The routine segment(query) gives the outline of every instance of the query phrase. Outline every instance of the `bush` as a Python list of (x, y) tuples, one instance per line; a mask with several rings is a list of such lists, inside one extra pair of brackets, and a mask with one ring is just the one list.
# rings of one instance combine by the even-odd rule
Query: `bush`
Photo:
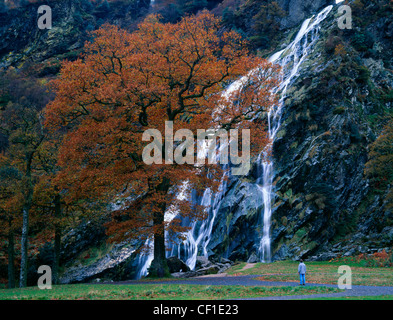
[(377, 252), (371, 255), (361, 254), (357, 256), (356, 261), (367, 267), (392, 267), (393, 265), (393, 252), (387, 253), (384, 248), (381, 252)]
[(352, 45), (357, 51), (361, 52), (365, 52), (369, 49), (373, 47), (373, 40), (371, 36), (367, 33), (356, 32), (353, 36), (351, 41)]
[(361, 66), (357, 68), (358, 74), (357, 81), (361, 83), (367, 83), (370, 77), (370, 72), (365, 66)]
[(391, 102), (393, 102), (393, 90), (390, 90), (388, 93), (382, 96), (382, 100), (386, 103)]
[(339, 36), (329, 35), (326, 41), (325, 42), (325, 51), (329, 54), (333, 54), (335, 51), (336, 47), (341, 45), (343, 48), (343, 41)]

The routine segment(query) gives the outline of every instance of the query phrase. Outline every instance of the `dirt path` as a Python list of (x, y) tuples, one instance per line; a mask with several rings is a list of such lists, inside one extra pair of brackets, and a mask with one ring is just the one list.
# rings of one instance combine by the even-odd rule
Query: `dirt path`
[(256, 264), (257, 263), (248, 263), (239, 271), (242, 271), (253, 268)]

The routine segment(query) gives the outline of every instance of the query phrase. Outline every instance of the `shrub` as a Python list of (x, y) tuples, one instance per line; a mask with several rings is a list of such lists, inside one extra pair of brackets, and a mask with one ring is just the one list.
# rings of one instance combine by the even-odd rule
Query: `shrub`
[(329, 35), (326, 40), (325, 43), (325, 51), (329, 54), (331, 54), (335, 52), (335, 50), (338, 46), (342, 46), (343, 48), (343, 41), (339, 36)]
[(347, 53), (343, 44), (341, 43), (340, 43), (335, 47), (334, 51), (334, 55), (343, 56)]
[(352, 45), (356, 50), (360, 52), (364, 52), (366, 51), (373, 46), (373, 40), (371, 36), (367, 33), (356, 32), (353, 36), (351, 41)]
[(367, 83), (370, 77), (370, 72), (365, 66), (361, 66), (357, 68), (358, 74), (357, 81), (363, 83)]
[(381, 252), (375, 252), (374, 254), (370, 255), (365, 254), (361, 254), (356, 257), (357, 262), (358, 262), (367, 267), (392, 267), (393, 265), (393, 252), (387, 253), (384, 248)]
[(382, 100), (386, 103), (391, 102), (393, 102), (393, 90), (390, 90), (388, 93), (382, 96)]

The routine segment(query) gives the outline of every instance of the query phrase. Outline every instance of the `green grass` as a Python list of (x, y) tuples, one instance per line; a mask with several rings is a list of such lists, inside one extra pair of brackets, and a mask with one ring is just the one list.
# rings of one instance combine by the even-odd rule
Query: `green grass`
[[(350, 265), (352, 273), (352, 285), (359, 285), (384, 286), (393, 286), (393, 268), (377, 267), (364, 267), (363, 262), (349, 259), (344, 261), (322, 262), (306, 262), (307, 270), (306, 281), (309, 283), (314, 283), (337, 284), (337, 280), (342, 275), (337, 273), (339, 265)], [(242, 270), (246, 263), (241, 263), (230, 268), (227, 273), (231, 275), (262, 275), (258, 280), (273, 281), (298, 281), (298, 276), (297, 272), (298, 262), (294, 261), (280, 261), (272, 263), (256, 263), (254, 267), (246, 270)]]
[(0, 290), (0, 300), (50, 300), (124, 300), (128, 299), (135, 300), (201, 300), (224, 299), (245, 298), (290, 295), (301, 295), (338, 292), (337, 288), (315, 287), (310, 286), (306, 287), (291, 286), (275, 287), (251, 286), (213, 286), (201, 285), (155, 284), (119, 285), (74, 284), (76, 285), (62, 285), (54, 286), (49, 290), (41, 290), (36, 287), (29, 287), (21, 289), (10, 289)]
[[(122, 300), (126, 299), (139, 300), (201, 300), (245, 298), (316, 294), (341, 292), (337, 287), (320, 287), (312, 286), (312, 283), (323, 283), (336, 284), (339, 276), (337, 272), (340, 265), (349, 265), (352, 270), (352, 285), (393, 286), (393, 268), (379, 267), (365, 267), (363, 262), (352, 258), (340, 261), (324, 262), (306, 262), (307, 268), (306, 280), (309, 286), (229, 286), (172, 284), (164, 284), (156, 283), (150, 279), (145, 279), (134, 285), (86, 284), (63, 285), (53, 286), (51, 290), (40, 290), (36, 287), (29, 287), (21, 289), (6, 289), (0, 290), (0, 300), (11, 299), (30, 299), (37, 300), (46, 299), (75, 300), (79, 299), (94, 300)], [(299, 263), (295, 261), (280, 261), (272, 263), (255, 263), (252, 268), (243, 270), (247, 263), (238, 263), (227, 270), (228, 275), (258, 275), (257, 279), (267, 281), (290, 281), (298, 282), (297, 268)], [(334, 297), (322, 299), (331, 299), (382, 300), (393, 300), (393, 295), (384, 295), (380, 296), (348, 297)], [(166, 280), (177, 280), (173, 278)]]

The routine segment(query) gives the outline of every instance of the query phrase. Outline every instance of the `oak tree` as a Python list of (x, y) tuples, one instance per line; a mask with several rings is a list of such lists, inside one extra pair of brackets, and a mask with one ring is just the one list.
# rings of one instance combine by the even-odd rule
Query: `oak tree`
[[(187, 228), (181, 225), (179, 218), (200, 219), (205, 216), (204, 210), (190, 201), (190, 197), (178, 197), (179, 192), (186, 194), (194, 190), (201, 190), (207, 187), (216, 188), (221, 169), (217, 164), (196, 165), (188, 163), (182, 164), (144, 163), (142, 156), (144, 148), (149, 142), (143, 141), (142, 136), (147, 129), (156, 129), (162, 132), (162, 149), (165, 155), (171, 143), (164, 139), (165, 121), (172, 121), (174, 133), (179, 129), (190, 129), (195, 137), (198, 129), (242, 129), (249, 128), (251, 132), (251, 150), (255, 155), (261, 151), (266, 144), (267, 137), (261, 116), (277, 99), (271, 92), (277, 83), (278, 69), (265, 60), (250, 54), (245, 41), (235, 31), (225, 31), (220, 28), (220, 20), (207, 12), (198, 15), (185, 17), (176, 24), (162, 23), (159, 16), (150, 15), (140, 24), (135, 32), (130, 33), (115, 26), (107, 25), (92, 33), (93, 40), (85, 44), (85, 53), (79, 60), (62, 63), (61, 75), (51, 83), (57, 98), (47, 106), (45, 114), (46, 126), (52, 130), (63, 130), (65, 134), (59, 153), (58, 165), (62, 168), (57, 178), (68, 202), (76, 202), (80, 199), (90, 199), (91, 203), (103, 199), (112, 204), (116, 198), (122, 203), (113, 209), (113, 219), (108, 225), (108, 233), (113, 241), (138, 238), (141, 242), (154, 237), (154, 258), (150, 272), (161, 277), (166, 273), (165, 242), (165, 233), (181, 235)], [(241, 85), (231, 87), (226, 94), (221, 93), (236, 79), (241, 79)], [(165, 212), (178, 212), (177, 218), (171, 220), (165, 219)]]

